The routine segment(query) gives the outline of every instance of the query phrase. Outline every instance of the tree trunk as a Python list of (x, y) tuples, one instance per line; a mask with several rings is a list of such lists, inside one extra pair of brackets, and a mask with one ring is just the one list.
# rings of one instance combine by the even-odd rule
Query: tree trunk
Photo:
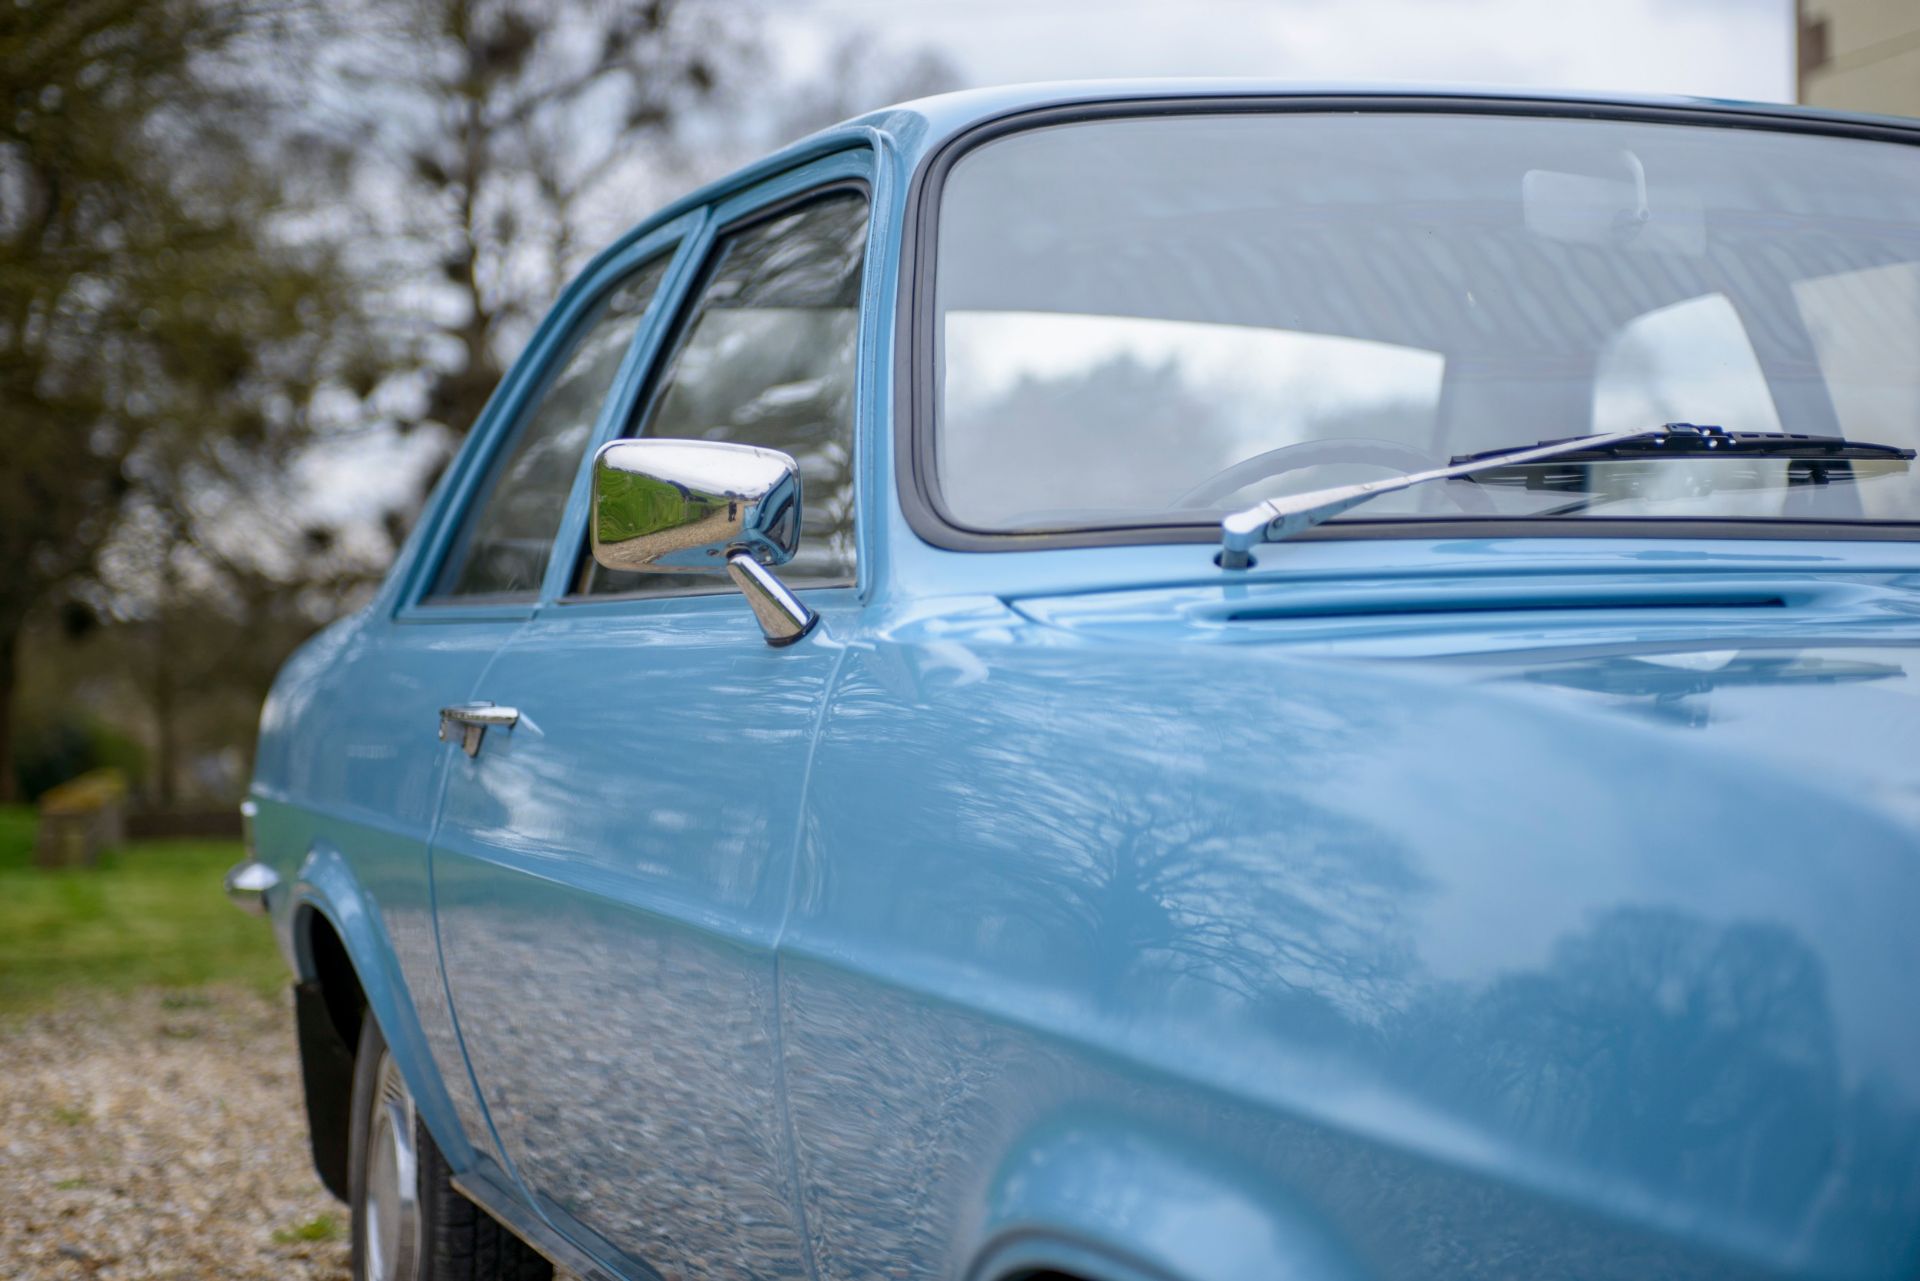
[(14, 757), (13, 695), (16, 685), (20, 627), (18, 622), (0, 623), (0, 667), (0, 804), (11, 804), (19, 800)]
[(168, 646), (166, 610), (171, 604), (171, 591), (153, 627), (152, 703), (156, 727), (155, 783), (158, 808), (171, 811), (176, 799), (177, 757), (177, 721), (172, 661)]

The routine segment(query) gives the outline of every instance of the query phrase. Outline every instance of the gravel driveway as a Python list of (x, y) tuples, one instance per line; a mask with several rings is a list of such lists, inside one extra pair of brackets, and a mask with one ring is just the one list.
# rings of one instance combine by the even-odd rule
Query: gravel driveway
[(323, 1190), (309, 1164), (290, 1002), (238, 990), (80, 998), (59, 1011), (0, 1022), (0, 1275), (22, 1278), (347, 1278), (346, 1209)]

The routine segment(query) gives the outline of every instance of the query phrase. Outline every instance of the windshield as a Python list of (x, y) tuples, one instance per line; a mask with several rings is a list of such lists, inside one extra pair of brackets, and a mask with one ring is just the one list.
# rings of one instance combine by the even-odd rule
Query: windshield
[[(940, 195), (935, 285), (937, 385), (933, 463), (946, 516), (962, 527), (995, 532), (1208, 522), (1268, 498), (1445, 465), (1451, 457), (1551, 438), (1686, 422), (1920, 446), (1920, 151), (1895, 143), (1744, 128), (1496, 115), (1278, 112), (1117, 118), (1037, 128), (978, 145), (953, 164)], [(1721, 460), (1621, 460), (1588, 464), (1580, 502), (1559, 488), (1453, 480), (1385, 497), (1342, 519), (1668, 518), (1920, 521), (1920, 470), (1859, 466), (1840, 483), (1815, 483), (1785, 460), (1728, 469)]]

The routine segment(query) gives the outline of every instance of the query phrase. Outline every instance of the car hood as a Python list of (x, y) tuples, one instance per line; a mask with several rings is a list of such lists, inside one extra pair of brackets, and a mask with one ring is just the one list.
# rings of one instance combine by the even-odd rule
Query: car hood
[(1576, 742), (1584, 724), (1623, 722), (1645, 737), (1644, 749), (1679, 771), (1700, 760), (1745, 765), (1750, 786), (1765, 789), (1769, 777), (1830, 790), (1837, 805), (1870, 811), (1920, 834), (1920, 576), (1591, 575), (1458, 578), (1410, 576), (1334, 583), (1175, 586), (1020, 598), (1009, 603), (1029, 620), (1096, 642), (1212, 651), (1220, 660), (1274, 654), (1411, 684), (1447, 687), (1450, 698), (1477, 690), (1503, 716), (1550, 722)]
[[(914, 692), (923, 724), (996, 726), (991, 755), (1021, 763), (1017, 778), (975, 784), (999, 798), (1030, 792), (1032, 844), (1129, 816), (1176, 852), (1205, 846), (1181, 910), (1220, 937), (1261, 941), (1242, 969), (1276, 1037), (1271, 1057), (1232, 1086), (1455, 1167), (1473, 1167), (1808, 1274), (1883, 1276), (1911, 1267), (1920, 1163), (1920, 929), (1920, 580), (1911, 575), (1779, 576), (1680, 574), (1221, 582), (1023, 597), (980, 610), (978, 627), (944, 618)], [(966, 840), (987, 845), (1026, 813), (1005, 803)], [(1060, 743), (1046, 772), (1013, 748), (1028, 740)], [(1244, 1054), (1246, 1019), (1217, 1034)], [(1126, 1011), (1156, 999), (1143, 978)]]

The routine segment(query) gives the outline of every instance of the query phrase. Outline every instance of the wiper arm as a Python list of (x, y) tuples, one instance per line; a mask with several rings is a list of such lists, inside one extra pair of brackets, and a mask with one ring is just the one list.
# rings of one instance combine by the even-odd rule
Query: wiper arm
[(1339, 514), (1378, 497), (1432, 481), (1458, 477), (1493, 466), (1547, 460), (1584, 451), (1596, 450), (1668, 434), (1666, 427), (1601, 434), (1484, 453), (1449, 466), (1361, 483), (1325, 488), (1266, 501), (1221, 519), (1222, 550), (1217, 563), (1225, 569), (1246, 569), (1252, 564), (1251, 549), (1262, 543), (1280, 541), (1318, 525)]
[(1728, 432), (1717, 426), (1670, 423), (1654, 429), (1632, 430), (1555, 440), (1454, 458), (1447, 467), (1273, 499), (1225, 517), (1221, 523), (1222, 549), (1218, 563), (1229, 570), (1249, 568), (1252, 549), (1259, 544), (1283, 540), (1375, 498), (1431, 481), (1462, 477), (1494, 468), (1508, 468), (1555, 459), (1571, 462), (1737, 455), (1845, 460), (1857, 458), (1912, 460), (1915, 450), (1824, 437)]

